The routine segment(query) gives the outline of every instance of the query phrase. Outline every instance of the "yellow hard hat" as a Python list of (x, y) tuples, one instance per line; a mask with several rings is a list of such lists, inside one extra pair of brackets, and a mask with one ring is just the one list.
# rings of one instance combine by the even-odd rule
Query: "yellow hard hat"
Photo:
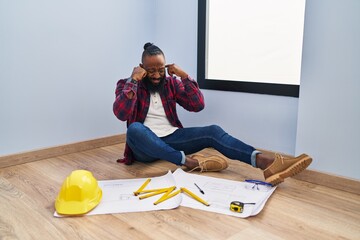
[(75, 170), (67, 177), (63, 183), (60, 191), (55, 202), (55, 208), (58, 214), (73, 215), (77, 215), (84, 214), (90, 211), (94, 208), (100, 203), (102, 196), (102, 191), (92, 173), (86, 170)]

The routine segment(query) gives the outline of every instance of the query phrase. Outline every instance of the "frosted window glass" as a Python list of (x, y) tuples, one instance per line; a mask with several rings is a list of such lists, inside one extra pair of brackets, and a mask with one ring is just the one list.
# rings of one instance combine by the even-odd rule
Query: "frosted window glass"
[(207, 21), (206, 58), (206, 79), (217, 80), (225, 80), (268, 83), (274, 83), (296, 85), (300, 84), (301, 61), (305, 5), (305, 0), (208, 0), (207, 9), (208, 23)]

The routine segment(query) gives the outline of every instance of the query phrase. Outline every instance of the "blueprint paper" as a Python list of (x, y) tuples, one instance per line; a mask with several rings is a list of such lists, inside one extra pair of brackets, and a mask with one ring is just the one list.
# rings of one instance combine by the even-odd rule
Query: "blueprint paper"
[[(109, 214), (131, 212), (138, 212), (160, 210), (173, 209), (181, 206), (229, 215), (242, 218), (257, 215), (264, 207), (268, 199), (275, 190), (275, 186), (267, 191), (259, 191), (248, 187), (248, 183), (211, 177), (183, 172), (179, 167), (174, 173), (169, 172), (163, 176), (157, 177), (153, 177), (145, 189), (168, 188), (166, 187), (177, 186), (176, 191), (182, 187), (186, 188), (210, 204), (210, 206), (206, 206), (183, 193), (175, 196), (167, 200), (156, 205), (153, 204), (163, 195), (161, 194), (140, 200), (139, 196), (135, 196), (134, 193), (148, 178), (98, 181), (99, 187), (103, 190), (103, 195), (100, 204), (86, 215)], [(256, 203), (250, 205), (246, 204), (242, 213), (233, 212), (229, 209), (231, 201), (239, 201), (245, 203)], [(194, 183), (196, 183), (206, 194), (201, 194), (199, 190)], [(57, 214), (55, 210), (54, 217), (62, 217), (67, 216)]]
[[(185, 194), (183, 194), (181, 205), (182, 206), (213, 212), (244, 218), (258, 214), (264, 207), (266, 202), (273, 192), (275, 191), (276, 187), (271, 188), (265, 192), (246, 187), (249, 183), (204, 176), (184, 172), (182, 169), (177, 169), (173, 174), (178, 187), (184, 187), (191, 191), (209, 203), (211, 206), (206, 206), (193, 199)], [(242, 213), (234, 212), (230, 211), (230, 203), (233, 201), (239, 201), (245, 203), (255, 203), (255, 205), (245, 204), (244, 209)], [(202, 195), (194, 183), (195, 183), (206, 193)]]

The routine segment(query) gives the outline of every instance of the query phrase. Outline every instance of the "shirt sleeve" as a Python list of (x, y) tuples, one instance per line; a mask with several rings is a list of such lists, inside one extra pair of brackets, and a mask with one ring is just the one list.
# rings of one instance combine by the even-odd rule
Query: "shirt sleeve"
[[(135, 83), (131, 82), (131, 78), (127, 79), (122, 79), (117, 82), (115, 93), (115, 100), (113, 104), (113, 111), (115, 115), (119, 120), (124, 121), (128, 120), (132, 113), (135, 106), (135, 104), (137, 100), (137, 83)], [(133, 97), (131, 98), (128, 97), (130, 92), (133, 92)]]
[(190, 77), (188, 75), (188, 77), (181, 80), (181, 82), (179, 81), (177, 85), (177, 90), (178, 94), (177, 99), (178, 104), (182, 106), (184, 108), (189, 111), (198, 112), (205, 108), (203, 93), (202, 95), (197, 82)]

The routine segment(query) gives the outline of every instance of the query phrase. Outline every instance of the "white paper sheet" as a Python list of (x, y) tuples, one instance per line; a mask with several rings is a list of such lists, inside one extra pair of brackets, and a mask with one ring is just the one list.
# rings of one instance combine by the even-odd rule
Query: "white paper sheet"
[[(181, 205), (182, 206), (199, 209), (207, 211), (230, 215), (244, 218), (258, 214), (263, 208), (266, 202), (276, 188), (274, 187), (265, 192), (257, 190), (257, 188), (248, 187), (248, 183), (222, 179), (187, 173), (180, 169), (177, 169), (173, 174), (178, 187), (184, 187), (191, 191), (209, 203), (211, 206), (206, 206), (197, 201), (185, 194), (183, 194)], [(230, 203), (233, 201), (239, 201), (245, 203), (255, 203), (255, 205), (245, 204), (244, 209), (242, 213), (234, 212), (230, 211)], [(202, 195), (194, 183), (195, 183), (206, 193)]]
[[(159, 204), (153, 205), (162, 195), (162, 194), (140, 200), (139, 197), (133, 194), (148, 178), (116, 180), (111, 180), (97, 181), (103, 192), (103, 196), (99, 205), (86, 215), (107, 214), (115, 213), (134, 212), (151, 211), (155, 210), (172, 209), (182, 206), (244, 218), (258, 214), (264, 207), (266, 202), (276, 188), (271, 188), (267, 191), (260, 191), (255, 188), (248, 187), (249, 183), (228, 180), (200, 175), (188, 173), (179, 168), (173, 174), (169, 171), (166, 175), (158, 177), (153, 177), (145, 189), (165, 188), (177, 185), (177, 189), (184, 187), (209, 203), (211, 206), (206, 206), (183, 193), (175, 196)], [(232, 212), (229, 205), (233, 201), (239, 201), (245, 203), (256, 203), (253, 205), (245, 205), (242, 213)], [(201, 194), (199, 190), (194, 183), (196, 183), (206, 194)], [(64, 217), (64, 215), (60, 215), (55, 212), (54, 217)]]

